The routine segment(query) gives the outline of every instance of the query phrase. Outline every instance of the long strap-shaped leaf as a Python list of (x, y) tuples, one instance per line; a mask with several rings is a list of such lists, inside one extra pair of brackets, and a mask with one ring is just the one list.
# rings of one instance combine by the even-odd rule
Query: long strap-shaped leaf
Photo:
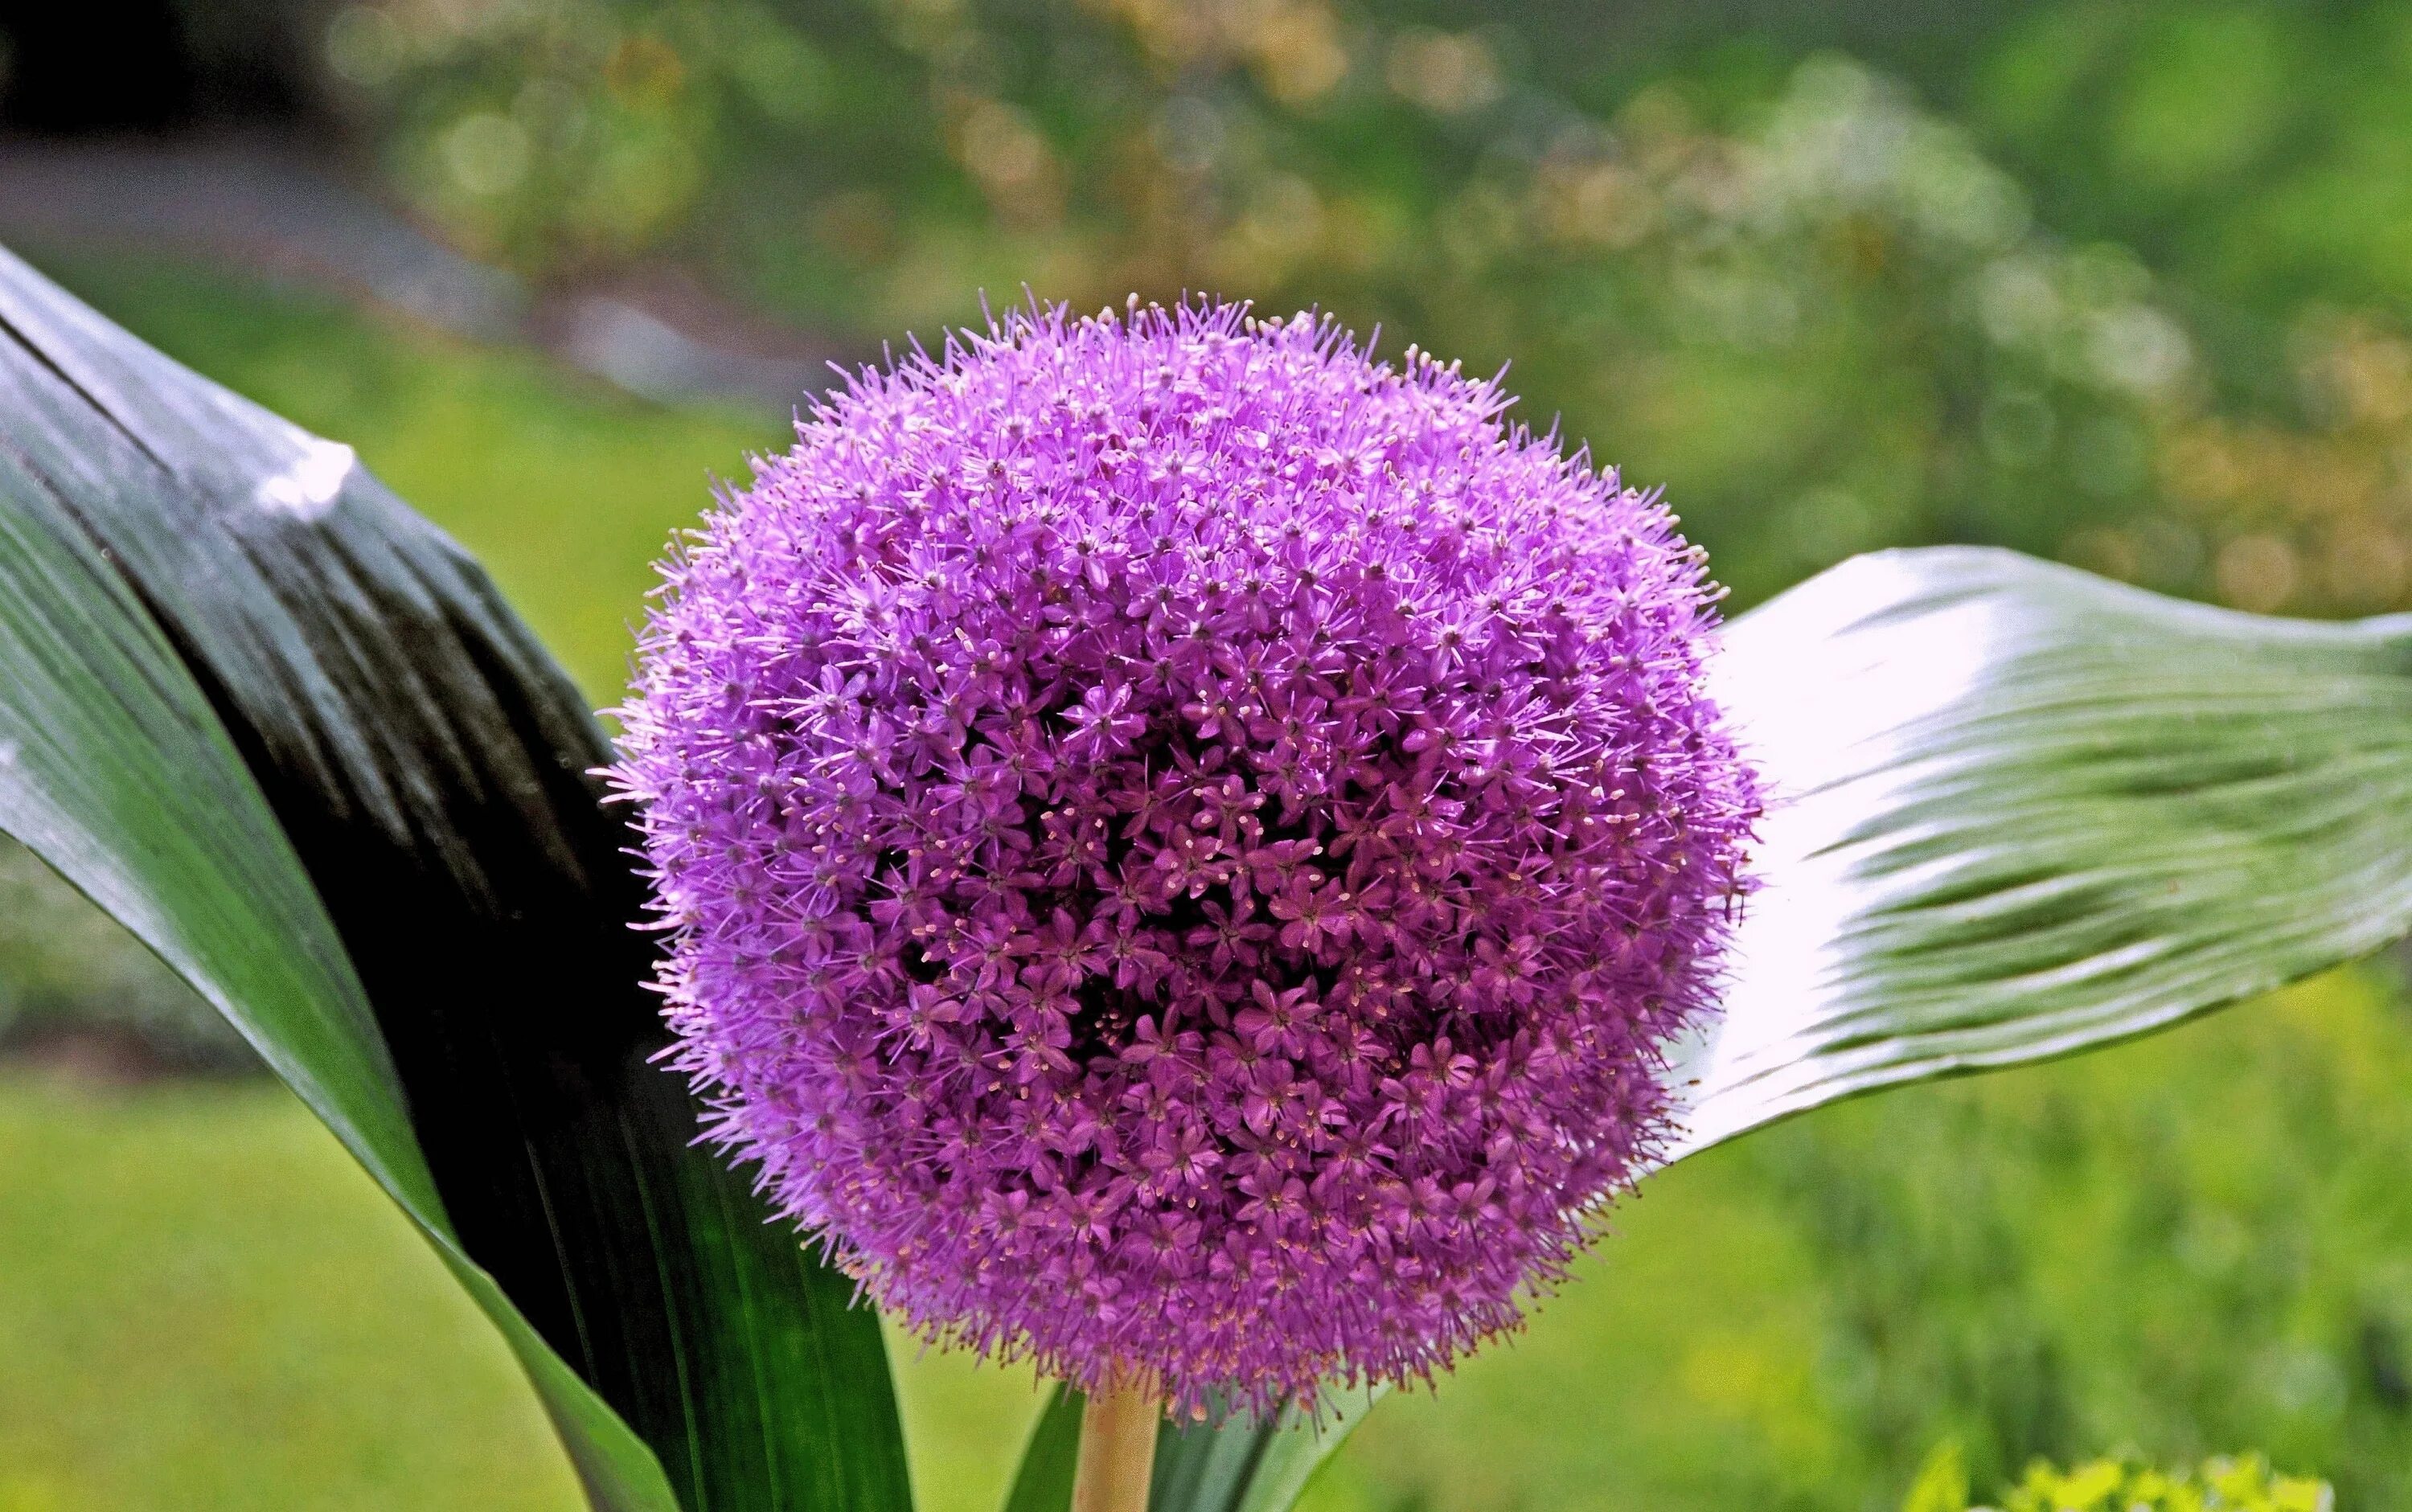
[(146, 941), (235, 1021), (419, 1225), (527, 1365), (597, 1506), (661, 1512), (904, 1508), (910, 1499), (876, 1320), (695, 1139), (697, 1111), (678, 1078), (648, 1063), (665, 1038), (643, 987), (651, 964), (623, 832), (589, 774), (609, 748), (572, 689), (465, 555), (355, 464), (348, 449), (311, 437), (153, 352), (0, 252), (0, 828), (14, 832)]
[(1775, 791), (1721, 1018), (1678, 1062), (1690, 1094), (1680, 1156), (1834, 1099), (1886, 1086), (2064, 1055), (2152, 1031), (2369, 952), (2412, 929), (2412, 616), (2342, 624), (2267, 619), (2171, 599), (2003, 550), (1940, 549), (1878, 553), (1847, 562), (1737, 622), (1712, 675), (1714, 689)]
[[(1711, 674), (1715, 693), (1774, 792), (1753, 868), (1764, 884), (1744, 911), (1721, 1017), (1675, 1057), (1686, 1111), (1675, 1159), (1800, 1111), (1884, 1086), (2060, 1056), (2152, 1031), (2370, 951), (2412, 929), (2412, 616), (2330, 625), (2250, 616), (2162, 597), (2006, 551), (1941, 549), (1878, 553), (1844, 564), (1735, 622)], [(1362, 1413), (1330, 1430), (1239, 1422), (1164, 1438), (1165, 1451), (1247, 1469), (1246, 1475), (1157, 1478), (1154, 1512), (1280, 1512)], [(1068, 1405), (1042, 1421), (1010, 1512), (1060, 1512), (1068, 1496), (1068, 1459), (1040, 1453), (1078, 1424)]]

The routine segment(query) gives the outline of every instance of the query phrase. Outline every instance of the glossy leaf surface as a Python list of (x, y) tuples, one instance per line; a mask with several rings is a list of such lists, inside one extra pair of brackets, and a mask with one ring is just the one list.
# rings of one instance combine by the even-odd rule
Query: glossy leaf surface
[(1755, 864), (1765, 885), (1745, 909), (1721, 1018), (1678, 1062), (1689, 1102), (1679, 1156), (1833, 1099), (1886, 1086), (2067, 1054), (2151, 1031), (2372, 951), (2412, 928), (2412, 618), (2325, 624), (2246, 615), (2160, 596), (2006, 551), (1940, 549), (1872, 554), (1836, 567), (1736, 622), (1712, 674), (1713, 686), (1775, 792)]
[(597, 1506), (649, 1509), (893, 1509), (910, 1505), (878, 1325), (713, 1155), (693, 1146), (698, 1112), (678, 1078), (649, 1063), (665, 1037), (648, 993), (650, 937), (634, 930), (642, 895), (591, 771), (610, 751), (575, 692), (465, 555), (360, 468), (347, 448), (312, 437), (165, 360), (0, 253), (0, 827), (15, 832), (147, 942), (234, 1020), (419, 1225), (526, 1363)]

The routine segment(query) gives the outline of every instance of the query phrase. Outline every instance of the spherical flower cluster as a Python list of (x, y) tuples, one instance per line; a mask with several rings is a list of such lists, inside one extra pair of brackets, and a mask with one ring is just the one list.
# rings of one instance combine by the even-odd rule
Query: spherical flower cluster
[(1032, 310), (848, 385), (713, 514), (674, 563), (643, 638), (616, 783), (634, 800), (671, 947), (662, 979), (684, 1060), (716, 1108), (714, 1133), (757, 1167), (767, 1194), (911, 1326), (1096, 1387), (1149, 1377), (1181, 1408), (1314, 1398), (1320, 1385), (1421, 1377), (1519, 1318), (1522, 1299), (1560, 1275), (1596, 1208), (1648, 1160), (1668, 1122), (1659, 1044), (1709, 1006), (1758, 790), (1699, 688), (1714, 596), (1661, 506), (1502, 418), (1501, 391), (1408, 350), (1403, 370), (1377, 363), (1331, 324), (1207, 304), (1085, 319)]

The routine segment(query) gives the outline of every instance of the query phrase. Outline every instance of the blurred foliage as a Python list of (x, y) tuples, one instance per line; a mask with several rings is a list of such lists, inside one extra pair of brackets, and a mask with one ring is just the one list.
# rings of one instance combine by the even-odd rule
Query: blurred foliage
[(2064, 1471), (2043, 1464), (2033, 1468), (2003, 1499), (2002, 1512), (2330, 1512), (2334, 1505), (2333, 1490), (2317, 1480), (2278, 1475), (2256, 1456), (2241, 1460), (2213, 1459), (2192, 1472), (2170, 1473), (2114, 1461), (2098, 1461)]
[(2412, 10), (2385, 0), (2062, 0), (2019, 12), (1964, 81), (1966, 113), (2018, 170), (2040, 185), (2047, 216), (2072, 234), (2120, 239), (2209, 298), (2282, 319), (2305, 301), (2412, 310)]
[[(2276, 1474), (2262, 1456), (2212, 1458), (2191, 1471), (2166, 1471), (2123, 1460), (2106, 1459), (2063, 1470), (2047, 1463), (2037, 1462), (2002, 1498), (1998, 1512), (2333, 1512), (2333, 1490), (2316, 1479)], [(1994, 1508), (1970, 1508), (1966, 1474), (1955, 1444), (1946, 1443), (1931, 1455), (1901, 1512), (1995, 1512)]]
[[(1313, 302), (1485, 370), (1511, 360), (1530, 416), (1590, 441), (1638, 480), (1664, 481), (1744, 603), (1862, 548), (1951, 539), (2009, 544), (2161, 588), (2270, 611), (2362, 612), (2412, 602), (2412, 355), (2380, 279), (2339, 279), (2350, 301), (2301, 304), (2281, 282), (2249, 322), (2203, 312), (2242, 251), (2187, 258), (2206, 282), (2172, 286), (2135, 251), (2273, 243), (2235, 186), (2307, 132), (2345, 153), (2334, 109), (2277, 103), (2351, 72), (2371, 99), (2412, 62), (2412, 31), (2373, 51), (2375, 16), (2321, 32), (2326, 74), (2271, 38), (2276, 8), (2089, 5), (2037, 11), (2009, 28), (1967, 83), (1982, 130), (2045, 187), (2003, 169), (1955, 125), (1862, 66), (1830, 55), (1784, 71), (1704, 68), (1625, 92), (1604, 113), (1540, 82), (1547, 33), (1434, 27), (1419, 8), (1314, 0), (376, 0), (333, 12), (325, 54), (342, 96), (377, 129), (399, 184), (469, 243), (540, 276), (569, 276), (661, 254), (698, 262), (740, 294), (863, 340), (977, 318), (979, 289), (1094, 305), (1207, 288), (1286, 308)], [(2376, 230), (2361, 246), (2369, 268), (2410, 266)], [(2411, 175), (2338, 162), (2329, 176), (2412, 184)], [(2364, 132), (2412, 145), (2400, 108)], [(2090, 239), (2073, 241), (2036, 216), (2037, 198)], [(2205, 79), (2220, 79), (2218, 110), (2190, 109)], [(2356, 224), (2412, 226), (2381, 204)], [(2239, 125), (2258, 100), (2287, 122)]]

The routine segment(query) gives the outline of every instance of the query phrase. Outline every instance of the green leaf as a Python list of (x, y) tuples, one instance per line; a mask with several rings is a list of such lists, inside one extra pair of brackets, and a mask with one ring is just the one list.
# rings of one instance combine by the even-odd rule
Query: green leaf
[(2252, 616), (2164, 597), (2007, 551), (1939, 549), (1871, 554), (1836, 567), (1736, 622), (1712, 674), (1713, 686), (1775, 792), (1754, 866), (1765, 884), (1745, 908), (1721, 1017), (1680, 1055), (1688, 1105), (1678, 1157), (1799, 1111), (1884, 1086), (2056, 1057), (2143, 1034), (2369, 952), (2412, 929), (2412, 617), (2324, 624)]
[(660, 1512), (902, 1508), (909, 1505), (900, 1433), (877, 1321), (696, 1138), (698, 1111), (679, 1077), (651, 1063), (666, 1037), (644, 987), (652, 962), (623, 825), (604, 811), (593, 771), (610, 749), (572, 689), (465, 555), (356, 465), (348, 449), (312, 437), (169, 362), (0, 253), (0, 822), (134, 931), (234, 1020), (419, 1225), (528, 1367), (596, 1506)]
[[(2255, 1454), (2241, 1458), (2214, 1457), (2194, 1470), (2162, 1470), (2120, 1460), (2103, 1460), (2062, 1470), (2043, 1461), (2033, 1465), (2002, 1497), (2002, 1512), (2334, 1512), (2334, 1489), (2318, 1479), (2276, 1474), (2264, 1457)], [(1966, 1512), (1963, 1503), (1954, 1502), (1949, 1512)], [(1905, 1506), (1903, 1512), (1920, 1512), (1916, 1506)]]
[(1004, 1505), (1003, 1512), (1063, 1512), (1069, 1505), (1085, 1401), (1083, 1394), (1060, 1383), (1054, 1388), (1025, 1446), (1015, 1478)]
[(1930, 1451), (1904, 1502), (1901, 1512), (1968, 1512), (1969, 1488), (1963, 1449), (1956, 1440), (1945, 1440)]
[(1159, 1512), (1280, 1512), (1294, 1504), (1315, 1473), (1348, 1437), (1386, 1390), (1377, 1389), (1369, 1396), (1336, 1397), (1325, 1403), (1321, 1421), (1311, 1421), (1290, 1409), (1269, 1423), (1236, 1421), (1216, 1425), (1167, 1426), (1159, 1437), (1157, 1468), (1150, 1489), (1153, 1506)]
[[(1773, 791), (1720, 1017), (1674, 1054), (1685, 1124), (1670, 1161), (1804, 1109), (1882, 1087), (2068, 1054), (2153, 1031), (2371, 951), (2412, 929), (2412, 616), (2332, 625), (2249, 616), (2163, 597), (2005, 551), (1948, 548), (1879, 553), (1844, 564), (1735, 622), (1712, 669), (1713, 689)], [(1257, 1462), (1241, 1491), (1169, 1500), (1160, 1474), (1155, 1512), (1277, 1512), (1340, 1439), (1300, 1434)], [(1241, 1462), (1266, 1428), (1234, 1421), (1216, 1463)], [(1015, 1500), (1012, 1512), (1060, 1512), (1060, 1494)]]
[[(1150, 1500), (1153, 1512), (1280, 1512), (1293, 1504), (1318, 1467), (1337, 1449), (1388, 1388), (1378, 1388), (1366, 1399), (1327, 1402), (1319, 1424), (1290, 1409), (1267, 1423), (1241, 1414), (1217, 1424), (1163, 1424), (1159, 1429)], [(1003, 1512), (1062, 1512), (1069, 1506), (1084, 1404), (1083, 1394), (1059, 1384), (1033, 1430)]]

